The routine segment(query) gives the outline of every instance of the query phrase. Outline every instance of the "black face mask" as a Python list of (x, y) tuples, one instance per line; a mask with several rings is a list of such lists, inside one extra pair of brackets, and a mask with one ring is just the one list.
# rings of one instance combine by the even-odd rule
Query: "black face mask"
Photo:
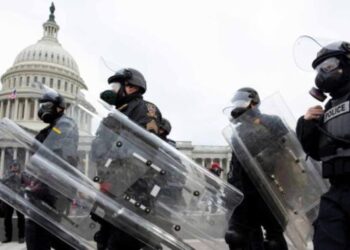
[(336, 96), (344, 90), (350, 83), (350, 65), (349, 65), (342, 60), (341, 61), (339, 65), (336, 69), (335, 69), (331, 71), (327, 72), (321, 69), (319, 70), (317, 75), (315, 79), (315, 83), (318, 88), (323, 92), (328, 93), (332, 96)]
[(250, 108), (246, 107), (248, 108), (238, 107), (231, 111), (231, 116), (235, 119), (236, 119), (244, 113)]
[(108, 90), (104, 91), (100, 94), (100, 98), (109, 104), (112, 105), (116, 106), (117, 108), (129, 102), (133, 99), (142, 96), (142, 94), (138, 92), (136, 92), (132, 94), (127, 95), (125, 91), (125, 87), (123, 85), (116, 94), (116, 92), (112, 90)]
[(38, 116), (43, 122), (51, 124), (52, 123), (63, 114), (57, 112), (57, 107), (51, 102), (47, 102), (45, 103), (41, 103), (38, 112)]

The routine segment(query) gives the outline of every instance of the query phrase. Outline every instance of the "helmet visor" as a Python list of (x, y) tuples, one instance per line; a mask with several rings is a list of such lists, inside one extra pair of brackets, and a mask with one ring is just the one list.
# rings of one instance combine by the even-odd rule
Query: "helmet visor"
[(120, 89), (121, 87), (121, 83), (117, 82), (112, 82), (114, 83), (110, 83), (110, 86), (111, 90), (112, 90), (117, 93)]
[(252, 98), (251, 93), (248, 92), (238, 91), (231, 100), (231, 103), (223, 110), (224, 114), (230, 117), (232, 111), (241, 108), (248, 108), (252, 101)]
[(46, 109), (44, 110), (49, 109), (50, 109), (54, 107), (54, 103), (47, 101), (48, 102), (43, 102), (39, 104), (39, 108), (42, 109)]
[(328, 73), (333, 71), (339, 67), (340, 61), (340, 60), (335, 57), (332, 57), (327, 59), (322, 62), (315, 68), (317, 72), (321, 71)]
[(293, 55), (295, 63), (301, 70), (311, 72), (314, 70), (312, 66), (313, 61), (317, 58), (318, 53), (322, 48), (335, 41), (331, 39), (329, 39), (315, 38), (310, 36), (304, 35), (298, 38), (295, 42), (293, 48)]

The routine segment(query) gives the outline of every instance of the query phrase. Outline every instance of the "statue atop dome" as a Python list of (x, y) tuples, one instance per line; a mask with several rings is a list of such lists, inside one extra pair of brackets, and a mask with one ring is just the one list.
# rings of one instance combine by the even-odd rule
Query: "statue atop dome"
[(49, 21), (55, 22), (55, 15), (54, 17), (55, 7), (53, 1), (50, 7), (50, 12)]

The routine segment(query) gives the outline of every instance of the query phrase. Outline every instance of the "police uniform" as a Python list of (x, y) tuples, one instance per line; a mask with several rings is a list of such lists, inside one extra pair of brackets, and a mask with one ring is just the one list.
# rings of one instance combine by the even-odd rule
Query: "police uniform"
[(309, 110), (306, 117), (300, 117), (297, 124), (296, 132), (304, 150), (307, 154), (316, 160), (322, 161), (322, 174), (324, 178), (328, 179), (331, 185), (329, 191), (322, 195), (321, 198), (318, 217), (314, 223), (314, 236), (313, 241), (315, 250), (342, 249), (350, 249), (350, 125), (350, 63), (349, 59), (350, 51), (350, 44), (342, 41), (329, 44), (321, 48), (311, 66), (316, 70), (315, 87), (310, 92), (311, 95), (322, 102), (328, 96), (323, 93), (328, 93), (332, 98), (326, 103), (323, 115), (317, 119), (315, 114), (320, 115), (311, 109)]
[[(54, 122), (39, 132), (36, 138), (39, 141), (45, 146), (74, 166), (76, 166), (78, 161), (78, 143), (79, 137), (78, 128), (74, 120), (61, 113), (61, 114)], [(26, 225), (26, 241), (28, 250), (48, 250), (52, 248), (59, 250), (68, 250), (73, 248), (28, 218)], [(64, 197), (62, 197), (56, 192), (43, 183), (38, 180), (34, 179), (31, 182), (32, 191), (27, 193), (28, 197), (34, 201), (38, 200), (42, 201), (56, 210), (59, 216), (63, 216), (64, 210), (71, 203)], [(40, 147), (35, 153), (39, 154), (43, 151)]]
[[(123, 143), (123, 153), (115, 152), (115, 155), (111, 156), (106, 154), (116, 140), (123, 140), (117, 135), (122, 132), (119, 122), (113, 118), (113, 115), (108, 115), (102, 122), (97, 131), (96, 136), (92, 144), (92, 151), (91, 149), (92, 158), (97, 164), (97, 173), (100, 181), (101, 191), (113, 196), (119, 190), (114, 190), (113, 182), (118, 181), (118, 186), (122, 185), (126, 187), (131, 186), (126, 192), (131, 195), (136, 194), (142, 199), (142, 193), (147, 192), (149, 186), (153, 186), (148, 182), (147, 177), (139, 179), (134, 184), (133, 177), (138, 175), (131, 171), (129, 157), (133, 147), (126, 142)], [(116, 107), (121, 112), (137, 124), (150, 132), (157, 134), (159, 124), (162, 118), (161, 113), (156, 105), (150, 102), (143, 100), (142, 93), (135, 93), (127, 102)], [(146, 245), (122, 230), (112, 225), (94, 214), (93, 218), (99, 222), (101, 226), (99, 231), (96, 233), (94, 238), (97, 243), (98, 250), (109, 249), (119, 249), (138, 250)], [(110, 164), (107, 172), (104, 166), (109, 157), (114, 158)], [(150, 200), (146, 199), (141, 201), (146, 204)]]
[(328, 178), (331, 184), (330, 190), (321, 197), (319, 215), (314, 224), (315, 229), (314, 244), (315, 249), (350, 249), (350, 150), (350, 142), (339, 140), (336, 138), (341, 138), (350, 139), (350, 112), (349, 108), (350, 98), (350, 93), (349, 93), (340, 98), (330, 100), (326, 105), (324, 116), (319, 121), (311, 120), (306, 120), (302, 117), (298, 120), (297, 127), (297, 135), (306, 153), (315, 159), (322, 161), (322, 173), (324, 178)]
[[(246, 249), (257, 250), (271, 249), (282, 250), (287, 249), (287, 245), (283, 235), (284, 230), (270, 210), (268, 206), (243, 168), (234, 152), (232, 152), (232, 156), (230, 164), (230, 169), (228, 175), (228, 182), (241, 190), (244, 195), (243, 201), (235, 210), (229, 222), (229, 229), (226, 235), (226, 241), (230, 247), (230, 250)], [(253, 110), (248, 110), (245, 114), (249, 112), (251, 116), (246, 115), (237, 119), (243, 123), (238, 130), (241, 138), (250, 146), (249, 151), (254, 156), (266, 147), (271, 146), (266, 144), (281, 136), (287, 132), (282, 122), (278, 117), (261, 114), (257, 109)], [(263, 227), (266, 233), (266, 242), (264, 247), (264, 238), (262, 228)]]

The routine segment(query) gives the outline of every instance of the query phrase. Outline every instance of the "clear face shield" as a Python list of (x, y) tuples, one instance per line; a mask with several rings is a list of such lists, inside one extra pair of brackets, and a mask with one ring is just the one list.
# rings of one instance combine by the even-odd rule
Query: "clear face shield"
[[(304, 35), (299, 37), (295, 42), (293, 48), (293, 56), (295, 63), (297, 67), (304, 71), (309, 72), (313, 72), (314, 70), (312, 66), (312, 62), (314, 61), (317, 56), (318, 52), (326, 46), (335, 40), (327, 39), (316, 38)], [(321, 90), (315, 87), (312, 87), (309, 92), (309, 94), (318, 100), (323, 102), (327, 97)], [(330, 71), (336, 69), (334, 68), (340, 64), (333, 59), (327, 62), (321, 66), (316, 68), (316, 70), (323, 68), (324, 72)]]
[(239, 91), (238, 91), (231, 100), (230, 104), (228, 104), (226, 108), (224, 108), (223, 112), (230, 120), (233, 118), (237, 118), (247, 110), (248, 110), (249, 107), (252, 101), (251, 94), (247, 92)]
[(112, 83), (110, 83), (109, 86), (110, 86), (110, 90), (112, 90), (116, 93), (118, 93), (122, 85), (120, 84), (122, 83), (116, 82)]

